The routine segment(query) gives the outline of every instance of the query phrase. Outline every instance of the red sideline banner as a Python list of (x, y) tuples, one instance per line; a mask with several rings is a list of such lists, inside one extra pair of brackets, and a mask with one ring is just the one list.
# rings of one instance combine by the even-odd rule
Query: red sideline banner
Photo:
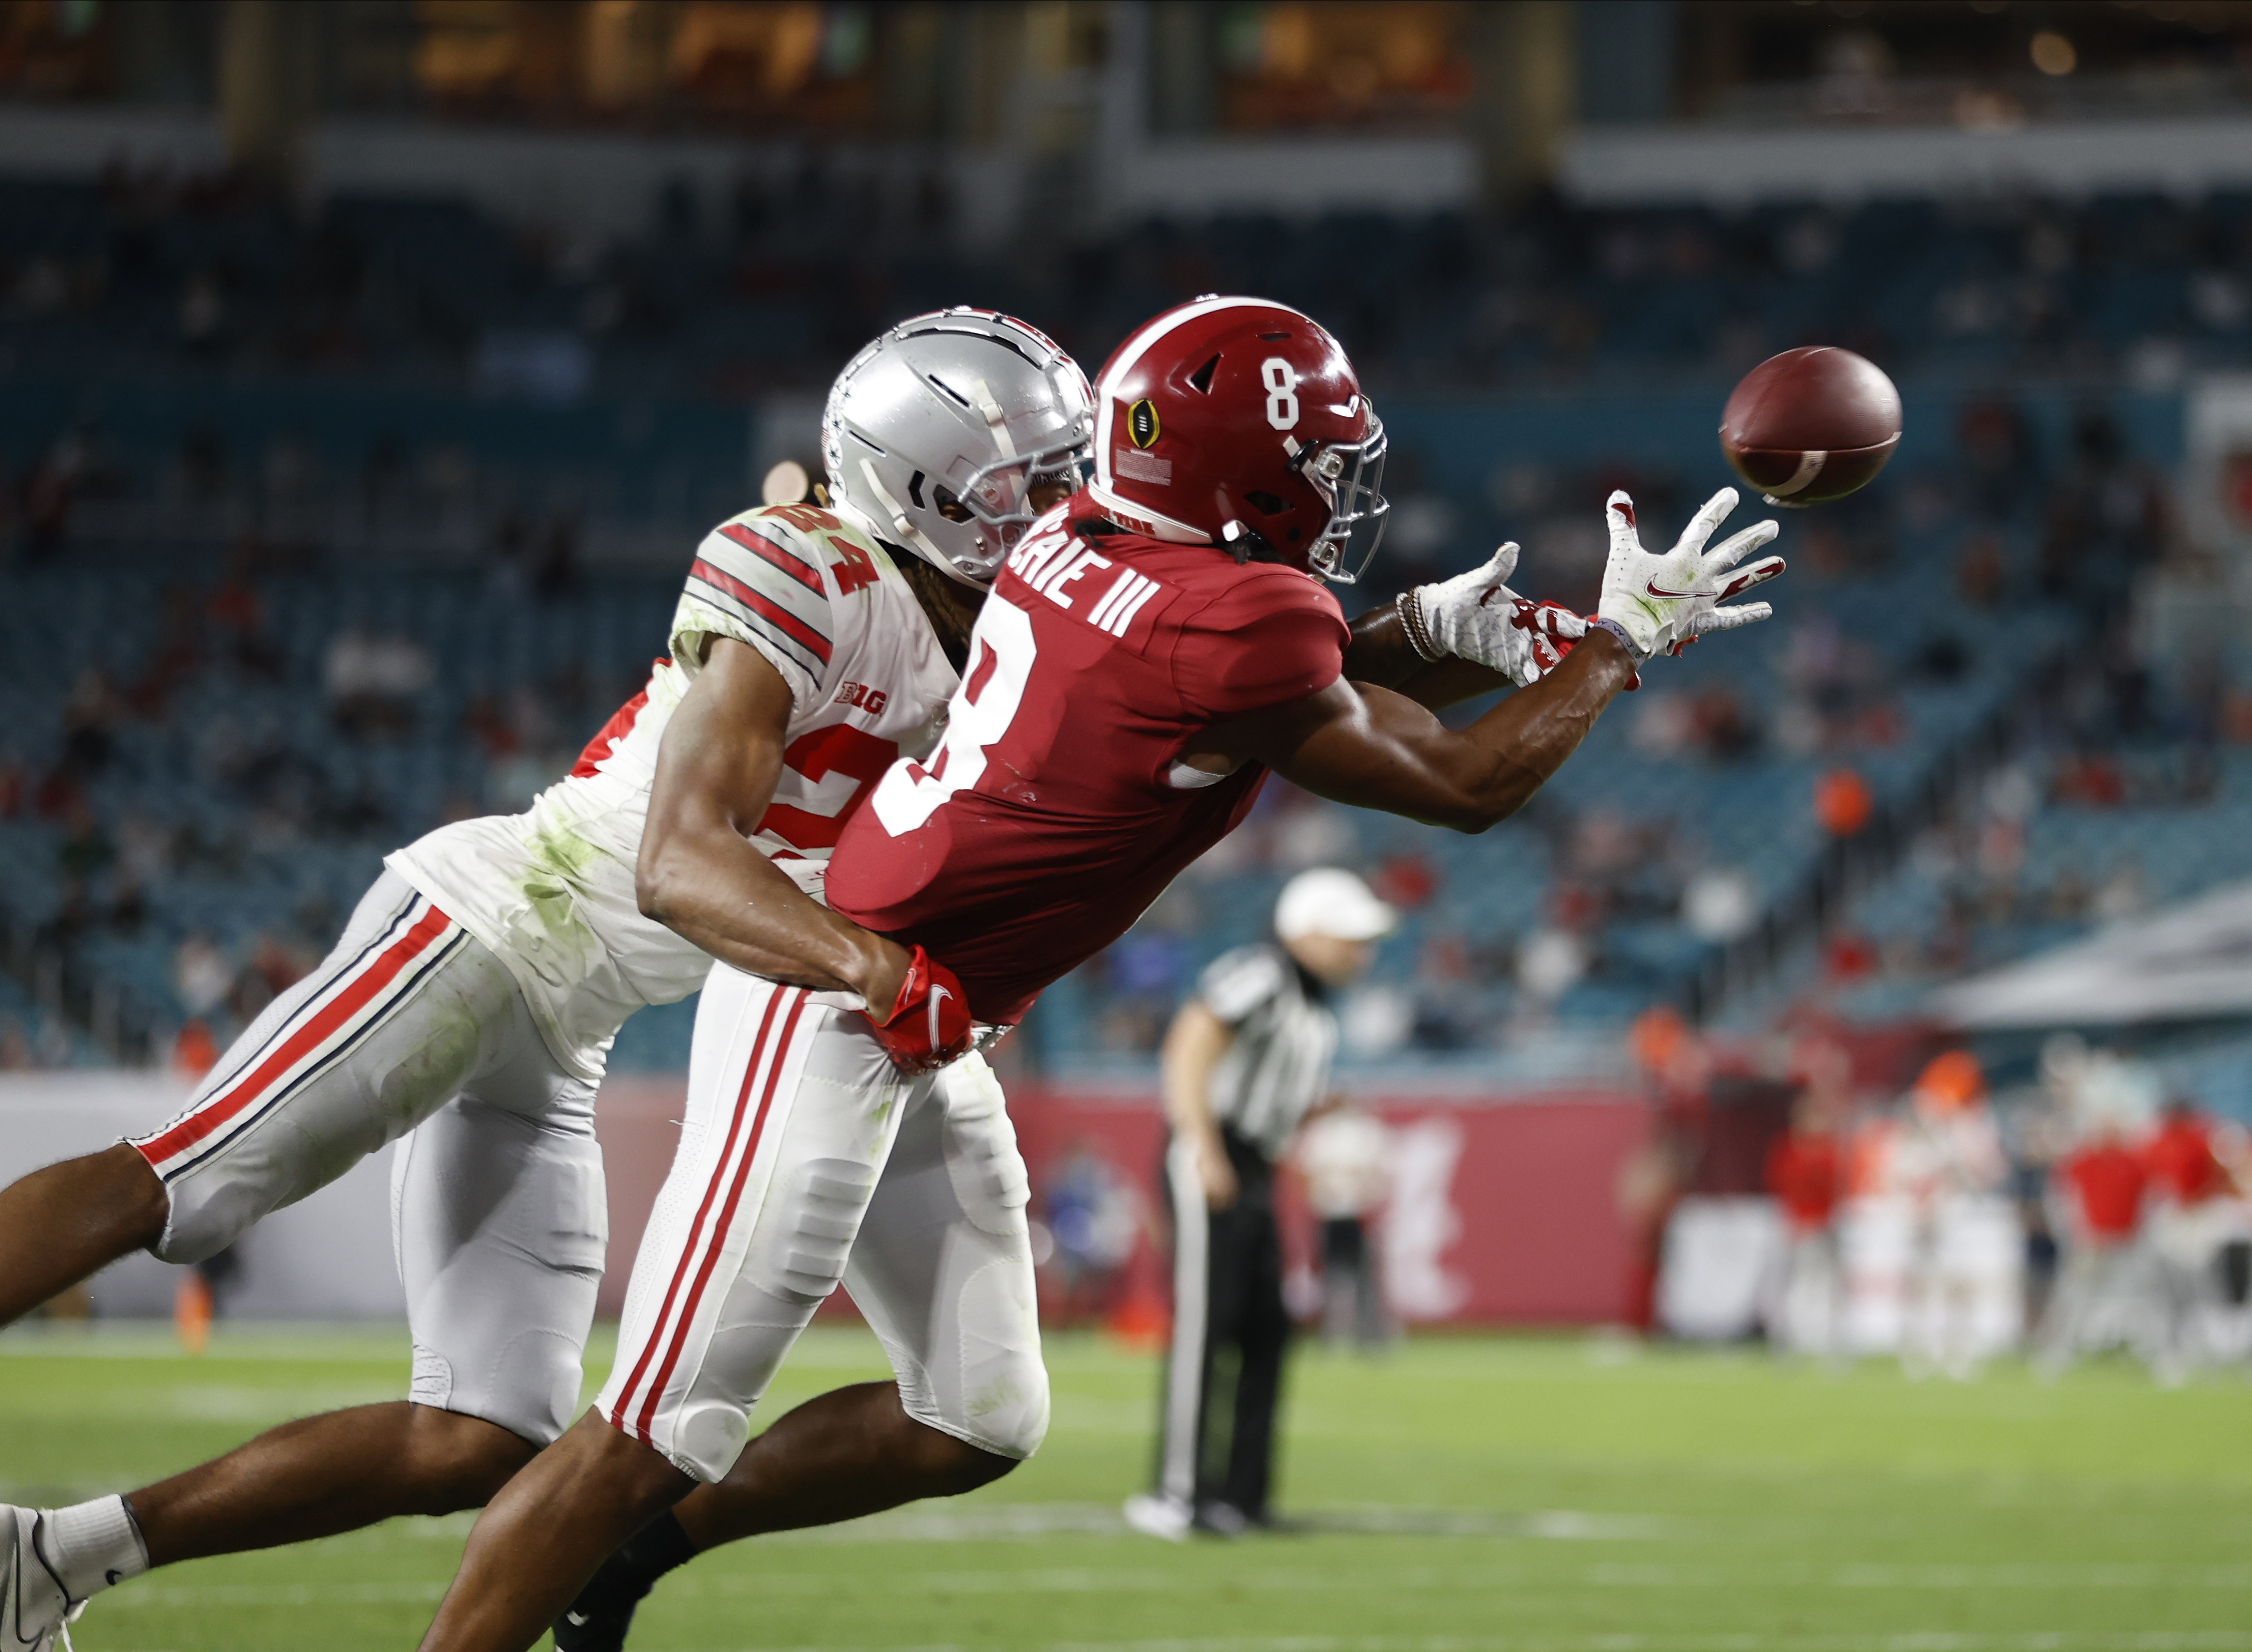
[[(1631, 1092), (1579, 1089), (1498, 1094), (1362, 1094), (1361, 1102), (1390, 1128), (1392, 1197), (1378, 1230), (1387, 1299), (1394, 1313), (1407, 1322), (1498, 1325), (1618, 1323), (1634, 1316), (1640, 1242), (1619, 1212), (1619, 1177), (1626, 1159), (1650, 1139), (1651, 1108)], [(1044, 1317), (1054, 1322), (1161, 1322), (1169, 1293), (1170, 1221), (1159, 1187), (1164, 1128), (1154, 1087), (1043, 1085), (1019, 1080), (1010, 1086), (1010, 1109), (1032, 1177)], [(597, 1122), (608, 1168), (611, 1238), (600, 1311), (619, 1313), (636, 1246), (671, 1159), (685, 1095), (683, 1079), (622, 1074), (605, 1085)], [(1313, 1223), (1292, 1178), (1284, 1178), (1283, 1218), (1288, 1260), (1300, 1281), (1310, 1277)], [(846, 1308), (841, 1291), (826, 1312)]]
[[(1623, 1323), (1635, 1315), (1641, 1243), (1619, 1211), (1619, 1177), (1627, 1159), (1651, 1138), (1651, 1109), (1639, 1096), (1615, 1090), (1566, 1090), (1497, 1096), (1362, 1094), (1360, 1102), (1390, 1128), (1392, 1196), (1378, 1229), (1387, 1295), (1394, 1314), (1411, 1322), (1474, 1325)], [(1010, 1107), (1032, 1177), (1032, 1216), (1043, 1224), (1042, 1312), (1056, 1321), (1133, 1315), (1137, 1303), (1163, 1306), (1170, 1238), (1160, 1181), (1164, 1128), (1154, 1089), (1018, 1086)], [(1312, 1221), (1292, 1178), (1285, 1178), (1285, 1243), (1294, 1274), (1310, 1269)]]

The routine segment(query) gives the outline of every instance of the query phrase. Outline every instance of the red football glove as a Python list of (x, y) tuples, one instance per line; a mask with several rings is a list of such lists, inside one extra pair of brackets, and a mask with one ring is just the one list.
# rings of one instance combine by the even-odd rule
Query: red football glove
[(1554, 602), (1515, 597), (1510, 606), (1510, 625), (1528, 634), (1527, 649), (1532, 681), (1545, 677), (1568, 656), (1585, 630), (1587, 621), (1571, 609)]
[(956, 976), (919, 946), (914, 947), (909, 965), (891, 1013), (879, 1019), (871, 1011), (867, 1013), (876, 1037), (901, 1072), (913, 1075), (943, 1067), (969, 1052), (974, 1038), (974, 1026)]

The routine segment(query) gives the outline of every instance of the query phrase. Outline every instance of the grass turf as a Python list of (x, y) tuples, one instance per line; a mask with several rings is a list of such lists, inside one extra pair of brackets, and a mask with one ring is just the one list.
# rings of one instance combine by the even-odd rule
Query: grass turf
[[(1929, 1652), (2252, 1652), (2252, 1391), (2235, 1378), (2165, 1392), (2123, 1364), (2089, 1366), (2047, 1387), (2012, 1365), (1971, 1385), (1914, 1384), (1874, 1364), (1844, 1374), (1776, 1364), (1751, 1352), (1639, 1351), (1581, 1339), (1456, 1338), (1414, 1341), (1380, 1364), (1306, 1355), (1292, 1369), (1281, 1503), (1316, 1528), (1300, 1534), (1169, 1546), (1126, 1533), (1115, 1510), (1145, 1474), (1155, 1396), (1153, 1364), (1083, 1337), (1051, 1340), (1056, 1421), (1039, 1459), (983, 1493), (843, 1527), (737, 1545), (670, 1578), (644, 1612), (633, 1645), (656, 1652), (732, 1649), (1082, 1649), (1140, 1652), (1762, 1652), (1769, 1647)], [(399, 1394), (406, 1350), (397, 1331), (223, 1329), (202, 1360), (179, 1358), (163, 1331), (108, 1327), (90, 1336), (29, 1329), (0, 1335), (0, 1496), (49, 1502), (128, 1487), (203, 1459), (286, 1417)], [(469, 1517), (407, 1520), (317, 1544), (182, 1565), (99, 1599), (76, 1632), (80, 1652), (411, 1647), (454, 1566)], [(884, 1368), (865, 1334), (824, 1330), (809, 1336), (775, 1390), (777, 1408)]]

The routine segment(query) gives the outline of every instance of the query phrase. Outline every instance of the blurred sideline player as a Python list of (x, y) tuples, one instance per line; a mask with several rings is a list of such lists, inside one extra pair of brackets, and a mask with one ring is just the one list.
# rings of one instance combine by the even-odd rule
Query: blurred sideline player
[(1951, 1051), (1936, 1057), (1922, 1070), (1910, 1093), (1894, 1149), (1893, 1173), (1915, 1202), (1915, 1225), (1908, 1274), (1902, 1363), (1912, 1376), (1938, 1371), (1960, 1380), (1973, 1377), (1986, 1360), (2012, 1347), (2021, 1330), (2022, 1237), (2014, 1208), (2004, 1192), (2009, 1165), (1987, 1100), (1984, 1072), (1969, 1052)]
[[(894, 765), (844, 835), (828, 890), (839, 912), (944, 961), (943, 980), (982, 1024), (1013, 1025), (1045, 986), (1121, 935), (1183, 867), (1243, 818), (1268, 767), (1322, 795), (1476, 831), (1509, 816), (1564, 761), (1642, 663), (1699, 635), (1766, 616), (1765, 604), (1729, 610), (1718, 602), (1782, 571), (1779, 559), (1734, 566), (1776, 531), (1766, 522), (1706, 553), (1703, 546), (1736, 497), (1716, 496), (1665, 557), (1643, 552), (1625, 495), (1610, 497), (1611, 547), (1598, 620), (1563, 663), (1456, 734), (1424, 707), (1498, 685), (1491, 670), (1423, 663), (1463, 653), (1527, 677), (1538, 619), (1498, 582), (1505, 559), (1367, 617), (1361, 684), (1341, 674), (1351, 631), (1315, 575), (1352, 578), (1380, 528), (1382, 433), (1341, 350), (1303, 315), (1262, 301), (1209, 297), (1147, 323), (1111, 357), (1098, 392), (1095, 481), (1016, 545), (979, 617), (969, 667), (937, 754)], [(883, 1051), (866, 1024), (834, 1020), (802, 989), (740, 976), (736, 1010), (757, 1088), (719, 1105), (696, 1093), (673, 1178), (637, 1261), (615, 1375), (594, 1411), (515, 1478), (480, 1517), (424, 1647), (461, 1652), (527, 1647), (611, 1550), (699, 1482), (724, 1475), (774, 1349), (763, 1322), (792, 1259), (766, 1248), (759, 1205), (775, 1189), (771, 1099), (808, 1083), (806, 1026), (824, 1066), (874, 1072)], [(847, 1246), (891, 1144), (886, 1118), (831, 1132), (818, 1143), (824, 1214)], [(803, 1282), (817, 1286), (843, 1259), (821, 1254)]]
[[(570, 1421), (606, 1246), (606, 1199), (592, 1107), (613, 1036), (636, 1009), (695, 992), (718, 957), (890, 1009), (910, 1042), (921, 1030), (924, 985), (907, 950), (838, 918), (818, 903), (826, 860), (847, 818), (899, 753), (927, 753), (938, 732), (990, 567), (1027, 522), (1074, 482), (1091, 423), (1085, 375), (1060, 350), (1024, 324), (988, 312), (951, 311), (903, 323), (856, 356), (831, 392), (828, 420), (872, 462), (832, 464), (837, 508), (762, 507), (724, 523), (699, 545), (671, 628), (669, 656), (528, 814), (449, 825), (393, 856), (327, 961), (251, 1024), (172, 1123), (146, 1137), (38, 1172), (0, 1194), (0, 1323), (135, 1247), (193, 1263), (402, 1135), (394, 1167), (394, 1220), (414, 1350), (409, 1399), (292, 1423), (158, 1486), (56, 1511), (0, 1509), (0, 1594), (13, 1645), (43, 1648), (94, 1592), (154, 1565), (337, 1533), (398, 1514), (477, 1506)], [(922, 1380), (961, 1351), (928, 1344), (1030, 1285), (1030, 1262), (971, 1278), (907, 1267), (882, 1283), (895, 1292), (953, 1290), (962, 1302), (896, 1304), (915, 1387), (872, 1383), (816, 1399), (768, 1433), (735, 1483), (705, 1498), (712, 1526), (736, 1532), (817, 1523), (985, 1482), (1014, 1464), (975, 1432), (953, 1387)], [(923, 1111), (946, 1116), (949, 1142), (927, 1130), (900, 1171), (943, 1182), (956, 1137), (1005, 1182), (1016, 1155), (990, 1073), (973, 1059), (955, 1066)], [(956, 1202), (921, 1192), (925, 1220), (897, 1240), (931, 1256), (949, 1232), (988, 1222), (974, 1186)]]
[(2142, 1149), (2150, 1200), (2146, 1225), (2158, 1301), (2155, 1367), (2162, 1379), (2178, 1380), (2216, 1354), (2212, 1321), (2224, 1303), (2221, 1263), (2222, 1249), (2236, 1232), (2234, 1181), (2217, 1152), (2213, 1127), (2187, 1100), (2177, 1098), (2165, 1102), (2156, 1130)]
[(1830, 1357), (1843, 1354), (1842, 1276), (1836, 1220), (1845, 1178), (1840, 1137), (1849, 1100), (1850, 1058), (1835, 1044), (1813, 1044), (1804, 1054), (1805, 1087), (1794, 1102), (1790, 1128), (1770, 1146), (1764, 1166), (1764, 1181), (1782, 1208), (1785, 1225), (1784, 1253), (1769, 1316), (1770, 1337), (1780, 1350)]
[(2085, 1350), (2126, 1343), (2147, 1353), (2154, 1342), (2147, 1258), (2138, 1241), (2149, 1179), (2147, 1164), (2128, 1140), (2125, 1122), (2116, 1113), (2101, 1109), (2100, 1100), (2081, 1121), (2081, 1138), (2056, 1167), (2053, 1184), (2063, 1252), (2061, 1273), (2040, 1329), (2036, 1369), (2054, 1378)]
[(1350, 871), (1324, 867), (1300, 873), (1283, 888), (1274, 914), (1275, 942), (1241, 947), (1213, 961), (1174, 1018), (1162, 1049), (1162, 1092), (1170, 1134), (1165, 1165), (1175, 1249), (1172, 1324), (1162, 1404), (1156, 1493), (1129, 1498), (1125, 1516), (1139, 1531), (1177, 1540), (1193, 1525), (1230, 1536), (1268, 1522), (1276, 1407), (1290, 1326), (1275, 1204), (1276, 1169), (1307, 1116), (1325, 1096), (1340, 1029), (1328, 996), (1366, 972), (1374, 941), (1395, 927), (1395, 913)]

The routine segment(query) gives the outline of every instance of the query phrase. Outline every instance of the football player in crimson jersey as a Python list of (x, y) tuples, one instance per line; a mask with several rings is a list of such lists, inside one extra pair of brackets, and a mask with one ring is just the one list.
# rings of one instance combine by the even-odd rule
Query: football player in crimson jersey
[[(1098, 385), (1095, 482), (1030, 529), (1009, 555), (973, 632), (969, 666), (937, 752), (894, 765), (845, 830), (827, 886), (836, 909), (938, 960), (932, 992), (961, 993), (980, 1023), (1013, 1024), (1046, 984), (1122, 934), (1178, 871), (1242, 818), (1269, 768), (1323, 795), (1477, 831), (1509, 816), (1561, 764), (1641, 663), (1701, 634), (1766, 617), (1766, 604), (1719, 605), (1783, 570), (1779, 558), (1736, 566), (1776, 531), (1768, 522), (1703, 551), (1736, 496), (1717, 495), (1665, 556), (1644, 552), (1623, 493), (1607, 503), (1612, 544), (1598, 617), (1585, 628), (1547, 615), (1503, 585), (1514, 547), (1463, 580), (1419, 588), (1351, 629), (1319, 578), (1350, 581), (1381, 531), (1383, 433), (1342, 350), (1304, 315), (1262, 301), (1211, 297), (1166, 313), (1137, 330), (1112, 357)], [(810, 1077), (836, 1087), (802, 1052), (807, 996), (740, 978), (733, 989), (736, 1026), (709, 1029), (743, 1081), (705, 1127), (719, 1138), (703, 1179), (670, 1182), (640, 1258), (613, 1378), (595, 1409), (487, 1507), (423, 1647), (454, 1652), (512, 1652), (531, 1644), (602, 1556), (731, 1462), (772, 1358), (762, 1329), (834, 1282), (891, 1148), (890, 1121), (872, 1113), (850, 1129), (832, 1108), (789, 1106)], [(804, 1157), (793, 1136), (818, 1129), (820, 1183), (837, 1254), (782, 1253), (757, 1213), (776, 1161)], [(1456, 734), (1425, 708), (1495, 685), (1494, 671), (1534, 684)], [(1023, 1396), (999, 1384), (980, 1388), (980, 1404), (1005, 1417)], [(858, 1082), (880, 1061), (880, 1046), (862, 1030)], [(698, 1038), (725, 1008), (706, 988)], [(949, 1164), (964, 1179), (987, 1173), (967, 1154)]]

